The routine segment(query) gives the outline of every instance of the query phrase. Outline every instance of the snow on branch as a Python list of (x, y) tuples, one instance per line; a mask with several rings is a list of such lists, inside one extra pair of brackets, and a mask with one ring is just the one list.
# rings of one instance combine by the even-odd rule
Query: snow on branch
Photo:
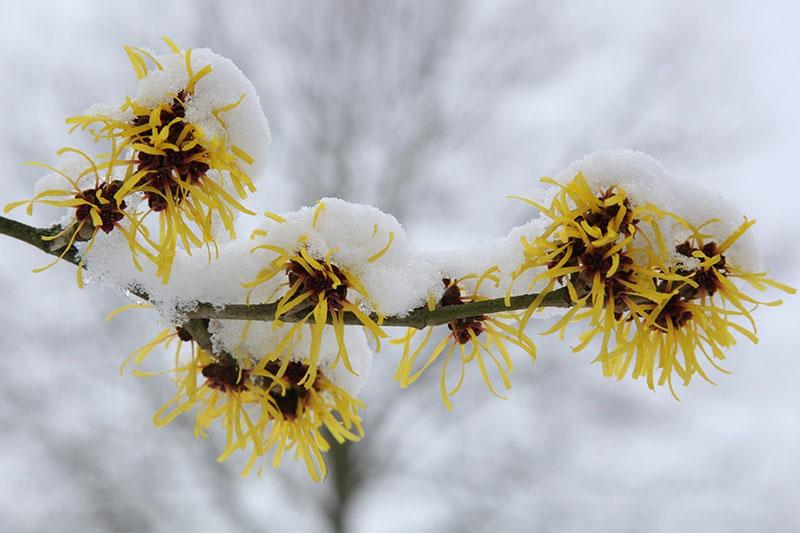
[[(32, 198), (7, 204), (5, 212), (21, 207), (50, 210), (54, 225), (42, 230), (0, 216), (0, 232), (57, 257), (41, 271), (63, 259), (77, 266), (77, 285), (89, 283), (115, 288), (137, 299), (130, 307), (154, 307), (166, 329), (126, 359), (137, 376), (149, 376), (148, 357), (154, 350), (174, 349), (176, 395), (153, 415), (158, 427), (191, 410), (197, 435), (218, 424), (227, 436), (220, 460), (242, 450), (249, 455), (243, 474), (259, 469), (268, 456), (276, 467), (286, 452), (304, 462), (313, 480), (325, 478), (328, 443), (362, 439), (360, 390), (369, 376), (374, 354), (387, 342), (400, 348), (394, 380), (406, 388), (427, 372), (438, 372), (442, 403), (449, 409), (468, 372), (478, 372), (490, 393), (500, 398), (509, 387), (517, 356), (535, 362), (538, 348), (527, 332), (540, 326), (543, 334), (576, 335), (575, 352), (592, 351), (605, 377), (642, 379), (651, 390), (663, 386), (677, 397), (676, 387), (721, 369), (727, 352), (741, 337), (756, 343), (755, 309), (781, 303), (754, 295), (772, 289), (794, 294), (796, 290), (769, 278), (760, 265), (749, 219), (715, 193), (675, 178), (653, 157), (626, 149), (594, 152), (515, 199), (531, 206), (531, 219), (502, 237), (458, 250), (419, 251), (394, 217), (375, 208), (328, 197), (289, 213), (267, 212), (248, 240), (237, 235), (236, 217), (257, 215), (244, 204), (265, 172), (270, 144), (269, 126), (253, 86), (232, 62), (206, 49), (182, 49), (166, 38), (168, 53), (160, 55), (142, 48), (124, 48), (139, 83), (136, 94), (115, 105), (97, 104), (67, 121), (73, 129), (87, 132), (99, 147), (96, 155), (72, 147), (63, 148), (55, 165), (40, 163), (49, 172), (36, 183)], [(391, 338), (389, 327), (406, 328)]]

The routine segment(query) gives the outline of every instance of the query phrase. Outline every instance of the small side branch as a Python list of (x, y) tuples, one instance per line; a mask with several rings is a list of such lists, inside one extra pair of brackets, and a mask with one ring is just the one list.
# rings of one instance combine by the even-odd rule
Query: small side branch
[(189, 333), (198, 346), (209, 353), (214, 353), (211, 335), (208, 329), (208, 321), (203, 319), (191, 319), (186, 321), (183, 326)]

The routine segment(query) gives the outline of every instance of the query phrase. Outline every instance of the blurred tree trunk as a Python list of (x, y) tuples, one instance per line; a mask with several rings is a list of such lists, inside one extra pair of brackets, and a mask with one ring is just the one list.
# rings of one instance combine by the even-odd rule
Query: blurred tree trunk
[(335, 533), (343, 533), (347, 532), (346, 520), (351, 501), (352, 489), (355, 485), (353, 464), (352, 443), (348, 442), (341, 444), (334, 442), (329, 453), (330, 482), (334, 490), (334, 494), (330, 506), (328, 514), (331, 526), (331, 531)]

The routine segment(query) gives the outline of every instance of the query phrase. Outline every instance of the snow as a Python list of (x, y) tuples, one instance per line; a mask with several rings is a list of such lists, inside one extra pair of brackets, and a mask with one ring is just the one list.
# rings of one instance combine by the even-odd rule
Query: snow
[(667, 170), (660, 161), (644, 153), (625, 149), (596, 151), (573, 163), (552, 178), (563, 185), (571, 180), (581, 171), (589, 184), (598, 192), (617, 186), (623, 188), (634, 206), (653, 204), (665, 210), (678, 212), (682, 210), (674, 191), (680, 184)]
[(94, 103), (84, 111), (84, 115), (91, 116), (102, 116), (122, 122), (131, 122), (134, 118), (134, 112), (129, 108), (123, 110), (121, 106), (104, 103)]
[[(218, 258), (212, 257), (210, 261), (208, 253), (205, 249), (196, 250), (191, 256), (182, 249), (177, 249), (171, 278), (168, 284), (162, 284), (156, 274), (154, 265), (143, 258), (139, 259), (143, 270), (137, 270), (132, 263), (127, 242), (117, 231), (106, 234), (99, 233), (87, 260), (87, 281), (122, 290), (138, 289), (147, 293), (151, 302), (157, 307), (165, 324), (176, 324), (182, 322), (186, 312), (195, 308), (199, 301), (221, 306), (225, 304), (245, 302), (247, 291), (240, 284), (254, 276), (260, 266), (249, 252), (250, 246), (246, 241), (234, 241), (220, 246)], [(83, 249), (87, 243), (81, 243), (78, 248)]]
[[(210, 64), (212, 71), (197, 82), (194, 93), (186, 105), (186, 120), (200, 127), (208, 140), (218, 135), (225, 139), (229, 145), (237, 146), (249, 154), (254, 160), (252, 165), (242, 162), (245, 171), (255, 180), (261, 176), (267, 164), (271, 137), (268, 123), (253, 85), (232, 61), (205, 48), (191, 50), (191, 64), (194, 74)], [(186, 50), (179, 54), (173, 53), (155, 56), (163, 70), (153, 68), (139, 83), (136, 96), (136, 102), (146, 107), (152, 108), (159, 104), (171, 101), (175, 94), (186, 87), (188, 76), (184, 57)], [(215, 116), (215, 112), (240, 100), (244, 96), (238, 106), (219, 115), (224, 122), (224, 129)]]
[[(61, 157), (55, 168), (79, 184), (82, 189), (91, 187), (94, 182), (94, 175), (81, 177), (80, 176), (89, 166), (86, 160), (77, 154), (71, 153)], [(53, 190), (74, 191), (72, 184), (61, 174), (57, 172), (51, 172), (41, 177), (34, 185), (34, 195), (38, 195), (46, 191)], [(34, 209), (40, 211), (51, 224), (59, 224), (64, 226), (70, 223), (74, 218), (75, 209), (66, 207), (55, 207), (42, 204), (35, 204)], [(61, 196), (50, 198), (54, 199), (65, 199), (69, 196)]]
[[(332, 263), (359, 278), (366, 289), (364, 305), (387, 315), (403, 314), (425, 303), (429, 292), (441, 294), (441, 274), (410, 244), (396, 219), (372, 207), (327, 198), (321, 201), (325, 208), (307, 207), (280, 216), (285, 222), (268, 219), (263, 228), (268, 234), (249, 243), (243, 240), (222, 244), (219, 249), (219, 257), (210, 260), (205, 250), (196, 250), (190, 255), (183, 249), (177, 249), (170, 283), (164, 286), (156, 276), (154, 267), (144, 260), (139, 271), (131, 264), (127, 241), (115, 232), (97, 237), (88, 262), (89, 277), (105, 285), (122, 289), (137, 287), (147, 292), (167, 321), (175, 321), (199, 301), (215, 304), (245, 303), (249, 292), (241, 284), (254, 279), (261, 268), (268, 267), (276, 252), (252, 249), (263, 244), (280, 247), (292, 253), (306, 242), (311, 254), (321, 258), (330, 255)], [(276, 300), (284, 278), (277, 275), (273, 280), (255, 287), (250, 297), (253, 303)], [(377, 256), (386, 247), (385, 254)]]
[[(367, 294), (362, 295), (364, 307), (386, 315), (403, 315), (426, 302), (429, 292), (440, 295), (441, 275), (408, 240), (401, 226), (395, 218), (371, 206), (356, 204), (333, 198), (324, 198), (314, 207), (305, 207), (293, 212), (281, 215), (283, 223), (269, 218), (262, 228), (268, 234), (256, 240), (256, 244), (266, 244), (295, 252), (304, 242), (311, 254), (319, 258), (330, 257), (330, 262), (343, 270), (355, 275), (363, 284)], [(265, 265), (275, 256), (275, 252), (267, 251), (263, 255)]]
[[(570, 181), (580, 172), (595, 191), (599, 193), (615, 186), (622, 188), (627, 194), (634, 208), (651, 204), (665, 211), (674, 213), (691, 224), (699, 226), (713, 220), (718, 220), (703, 228), (703, 233), (710, 235), (709, 239), (721, 243), (744, 221), (744, 214), (735, 206), (726, 200), (717, 192), (708, 190), (698, 183), (678, 178), (671, 174), (661, 162), (651, 156), (641, 152), (625, 149), (597, 150), (573, 163), (553, 177), (556, 182), (564, 184)], [(725, 253), (728, 262), (746, 271), (758, 271), (761, 266), (756, 246), (751, 234), (747, 233)], [(686, 240), (689, 234), (685, 228), (669, 219), (663, 219), (659, 225), (670, 249)], [(532, 192), (530, 196), (537, 201), (548, 205), (557, 191), (555, 186), (547, 186)], [(686, 263), (686, 257), (673, 255), (671, 259), (677, 263)]]
[[(58, 201), (71, 199), (73, 194), (78, 192), (70, 181), (76, 183), (80, 191), (96, 187), (96, 174), (90, 170), (90, 165), (86, 158), (75, 152), (64, 152), (54, 167), (57, 171), (51, 172), (41, 177), (34, 185), (34, 196), (47, 191), (68, 191), (72, 194), (50, 195), (42, 199)], [(37, 203), (34, 209), (43, 213), (43, 218), (51, 224), (58, 224), (65, 226), (74, 220), (75, 207), (55, 207)], [(138, 198), (132, 197), (126, 201), (130, 207), (138, 202)], [(109, 180), (119, 179), (119, 172), (117, 168)], [(106, 181), (106, 171), (100, 171), (100, 178)]]
[[(435, 267), (439, 271), (442, 278), (457, 279), (467, 276), (480, 276), (489, 269), (497, 269), (494, 275), (498, 277), (500, 283), (484, 282), (478, 294), (486, 298), (503, 298), (511, 285), (511, 295), (524, 294), (542, 288), (544, 284), (531, 285), (530, 280), (544, 269), (532, 269), (516, 279), (513, 275), (524, 262), (524, 254), (519, 241), (523, 238), (531, 240), (541, 234), (548, 224), (548, 219), (536, 218), (521, 226), (515, 227), (505, 236), (488, 241), (481, 242), (457, 249), (425, 252), (425, 256)], [(472, 287), (472, 283), (459, 285), (463, 288)]]

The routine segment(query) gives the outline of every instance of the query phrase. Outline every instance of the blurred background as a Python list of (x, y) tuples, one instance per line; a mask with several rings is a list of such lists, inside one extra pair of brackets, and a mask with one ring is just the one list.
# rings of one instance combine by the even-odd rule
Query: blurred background
[[(504, 196), (529, 190), (536, 180), (599, 148), (624, 147), (647, 151), (680, 176), (722, 192), (760, 222), (753, 228), (772, 276), (798, 287), (798, 180), (800, 11), (795, 2), (651, 1), (647, 2), (467, 1), (141, 1), (6, 2), (0, 22), (0, 165), (4, 184), (0, 204), (29, 196), (40, 172), (22, 164), (30, 159), (54, 163), (58, 147), (83, 142), (67, 133), (63, 119), (96, 102), (119, 102), (136, 84), (121, 46), (128, 43), (166, 50), (159, 37), (167, 34), (184, 47), (209, 47), (234, 60), (256, 86), (274, 133), (270, 171), (249, 205), (259, 211), (292, 209), (326, 195), (375, 204), (397, 216), (420, 248), (449, 248), (501, 235), (533, 214)], [(106, 313), (127, 301), (122, 295), (97, 289), (77, 290), (71, 264), (32, 275), (48, 259), (32, 247), (2, 237), (0, 321), (0, 531), (12, 531), (377, 532), (549, 532), (800, 531), (800, 360), (796, 355), (800, 299), (790, 297), (782, 308), (758, 310), (761, 344), (736, 346), (716, 386), (697, 381), (675, 401), (667, 391), (650, 392), (642, 382), (605, 380), (589, 353), (573, 355), (565, 342), (539, 337), (540, 359), (534, 366), (520, 355), (508, 400), (494, 400), (480, 383), (470, 382), (457, 396), (454, 412), (445, 412), (432, 379), (401, 392), (390, 379), (398, 354), (381, 351), (366, 391), (366, 439), (331, 453), (329, 479), (317, 486), (291, 460), (259, 477), (239, 479), (240, 459), (218, 465), (219, 434), (204, 442), (194, 439), (188, 417), (158, 431), (150, 424), (151, 413), (173, 393), (169, 379), (140, 380), (117, 373), (122, 358), (159, 331), (152, 314), (134, 311), (105, 324)]]

